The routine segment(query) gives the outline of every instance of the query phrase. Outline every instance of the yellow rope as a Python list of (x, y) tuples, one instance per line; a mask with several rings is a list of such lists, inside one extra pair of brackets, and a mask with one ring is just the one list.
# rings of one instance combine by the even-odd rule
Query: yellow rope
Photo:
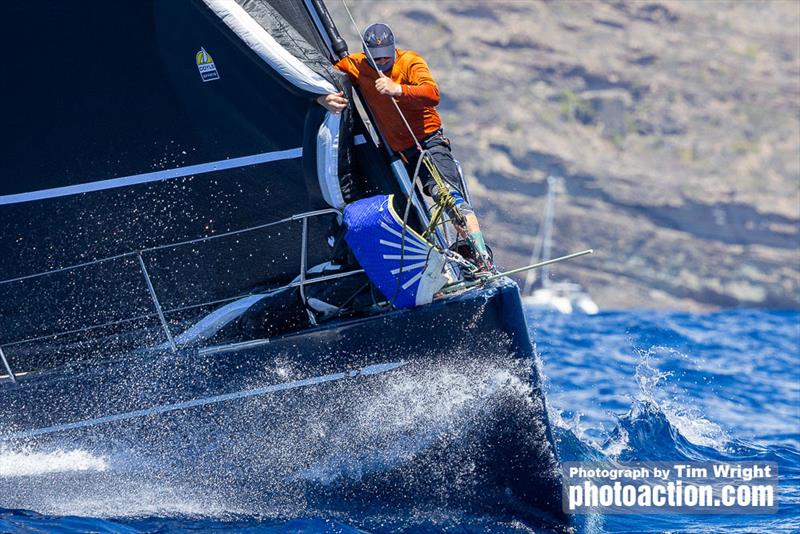
[(466, 224), (463, 216), (456, 205), (456, 201), (450, 192), (450, 189), (442, 177), (437, 167), (430, 157), (427, 151), (422, 153), (423, 162), (434, 180), (438, 189), (437, 202), (428, 227), (423, 234), (425, 238), (433, 232), (443, 212), (451, 213), (455, 224), (465, 228)]

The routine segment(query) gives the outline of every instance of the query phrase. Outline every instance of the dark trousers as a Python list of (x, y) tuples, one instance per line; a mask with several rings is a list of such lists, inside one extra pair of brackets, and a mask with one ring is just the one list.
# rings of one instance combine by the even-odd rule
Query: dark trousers
[[(441, 129), (420, 141), (420, 145), (429, 153), (445, 183), (450, 187), (450, 191), (456, 191), (463, 196), (457, 165), (451, 152), (450, 140), (444, 136)], [(422, 163), (419, 172), (419, 177), (425, 193), (431, 196), (436, 184), (434, 179), (427, 167)], [(413, 178), (420, 154), (415, 146), (402, 152), (406, 160), (406, 167), (409, 177)]]

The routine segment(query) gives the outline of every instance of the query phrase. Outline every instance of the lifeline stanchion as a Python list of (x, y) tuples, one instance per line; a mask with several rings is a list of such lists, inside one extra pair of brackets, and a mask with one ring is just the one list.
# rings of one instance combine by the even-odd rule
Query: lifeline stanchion
[(0, 359), (2, 362), (9, 378), (10, 378), (12, 382), (17, 383), (16, 377), (11, 368), (1, 347), (0, 348)]
[(177, 348), (174, 340), (167, 323), (161, 306), (158, 299), (142, 256), (141, 252), (137, 252), (137, 256), (140, 267), (152, 299), (159, 318), (170, 346), (172, 352), (177, 352)]

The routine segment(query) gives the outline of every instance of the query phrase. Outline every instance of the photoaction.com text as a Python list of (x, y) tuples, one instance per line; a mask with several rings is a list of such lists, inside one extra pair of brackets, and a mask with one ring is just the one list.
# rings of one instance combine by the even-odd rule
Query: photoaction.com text
[(724, 513), (774, 513), (777, 509), (776, 504), (778, 475), (775, 463), (753, 462), (731, 463), (677, 463), (661, 462), (617, 464), (586, 464), (570, 462), (564, 464), (564, 511), (571, 513), (586, 513), (598, 510), (614, 513), (701, 513), (705, 514)]

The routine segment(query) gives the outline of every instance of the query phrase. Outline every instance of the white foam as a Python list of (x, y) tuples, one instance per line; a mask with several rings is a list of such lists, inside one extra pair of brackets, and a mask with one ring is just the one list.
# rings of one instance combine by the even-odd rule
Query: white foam
[(107, 456), (95, 454), (83, 449), (43, 451), (31, 447), (19, 448), (0, 447), (0, 492), (4, 505), (14, 508), (25, 508), (52, 515), (67, 515), (101, 517), (180, 516), (201, 517), (225, 517), (238, 512), (233, 506), (218, 502), (215, 495), (207, 495), (201, 490), (172, 487), (157, 476), (155, 480), (145, 472), (139, 472), (144, 466), (137, 461), (137, 471), (117, 470), (121, 459), (115, 455), (113, 463)]
[[(709, 420), (695, 407), (682, 405), (681, 400), (687, 398), (677, 382), (669, 383), (674, 373), (661, 371), (652, 362), (650, 357), (654, 354), (665, 353), (674, 358), (687, 358), (685, 354), (668, 347), (655, 346), (648, 350), (641, 352), (635, 375), (639, 386), (639, 400), (655, 404), (660, 408), (669, 422), (673, 426), (690, 442), (696, 445), (714, 448), (722, 451), (731, 439), (720, 426)], [(665, 394), (670, 395), (665, 398)]]
[(16, 451), (0, 450), (0, 477), (18, 477), (44, 475), (54, 473), (87, 471), (104, 472), (109, 468), (109, 463), (106, 457), (94, 455), (81, 449), (74, 450), (60, 450), (49, 452), (39, 452), (27, 450)]
[(568, 418), (563, 417), (566, 414), (556, 409), (550, 404), (548, 407), (548, 416), (551, 426), (569, 431), (579, 440), (590, 445), (594, 445), (591, 439), (585, 436), (587, 430), (587, 426), (583, 422), (584, 413), (580, 412), (575, 412)]
[(619, 427), (618, 435), (607, 443), (603, 450), (604, 453), (611, 458), (618, 458), (621, 453), (629, 449), (629, 436), (627, 432), (623, 427)]
[(693, 444), (712, 448), (722, 451), (730, 440), (729, 436), (720, 426), (697, 413), (679, 413), (673, 410), (669, 409), (665, 413), (670, 423), (679, 430), (684, 437)]

